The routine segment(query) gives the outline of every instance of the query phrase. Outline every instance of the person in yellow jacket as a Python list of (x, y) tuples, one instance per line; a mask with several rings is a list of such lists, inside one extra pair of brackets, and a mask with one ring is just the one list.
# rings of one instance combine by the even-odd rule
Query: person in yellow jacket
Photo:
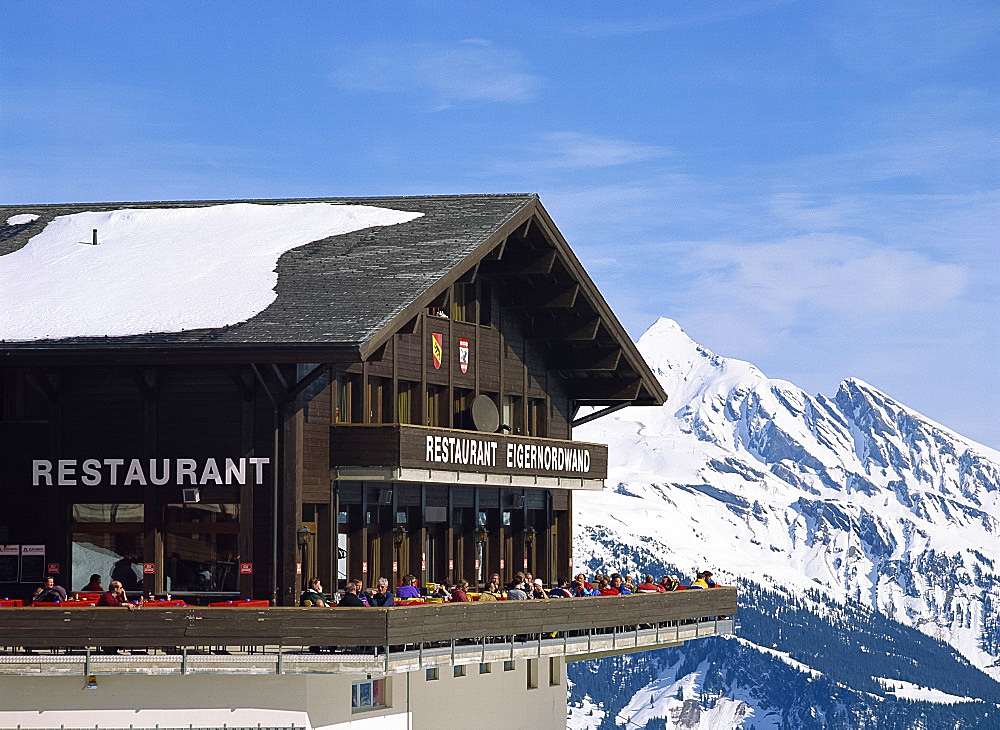
[(697, 579), (689, 586), (689, 589), (705, 589), (709, 588), (708, 582), (712, 575), (710, 572), (704, 571), (697, 573)]

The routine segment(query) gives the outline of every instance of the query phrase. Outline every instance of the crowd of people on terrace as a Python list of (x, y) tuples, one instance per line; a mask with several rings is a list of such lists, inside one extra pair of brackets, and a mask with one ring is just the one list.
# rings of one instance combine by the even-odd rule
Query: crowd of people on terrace
[(468, 581), (461, 579), (452, 584), (432, 583), (420, 589), (417, 576), (405, 575), (394, 593), (389, 588), (389, 581), (382, 576), (370, 591), (365, 591), (361, 579), (348, 580), (345, 590), (338, 601), (324, 592), (320, 578), (311, 578), (301, 597), (301, 606), (382, 607), (434, 600), (452, 602), (546, 599), (670, 592), (674, 591), (708, 589), (718, 587), (712, 578), (713, 572), (699, 571), (691, 585), (685, 585), (674, 575), (665, 575), (657, 582), (652, 574), (644, 575), (642, 583), (636, 584), (631, 575), (615, 573), (610, 575), (597, 574), (589, 582), (584, 573), (577, 574), (571, 582), (561, 576), (553, 587), (546, 588), (543, 579), (534, 577), (530, 572), (518, 572), (506, 585), (502, 584), (498, 573), (493, 573), (487, 582), (476, 591), (471, 591)]

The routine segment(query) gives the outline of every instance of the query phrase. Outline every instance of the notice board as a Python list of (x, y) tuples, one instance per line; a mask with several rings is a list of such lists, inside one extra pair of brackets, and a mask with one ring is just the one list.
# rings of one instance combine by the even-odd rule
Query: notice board
[(7, 583), (18, 582), (19, 576), (20, 545), (0, 545), (0, 583)]
[(45, 576), (45, 545), (21, 545), (20, 583), (36, 583), (40, 584)]

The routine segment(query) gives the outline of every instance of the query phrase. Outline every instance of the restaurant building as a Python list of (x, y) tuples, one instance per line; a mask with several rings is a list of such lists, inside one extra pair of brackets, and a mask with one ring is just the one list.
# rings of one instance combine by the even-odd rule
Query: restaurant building
[[(27, 599), (48, 573), (72, 592), (96, 575), (121, 580), (133, 593), (181, 598), (191, 607), (225, 600), (264, 599), (274, 606), (296, 606), (306, 578), (319, 577), (327, 591), (341, 591), (350, 577), (370, 586), (383, 576), (394, 586), (409, 573), (422, 585), (465, 578), (475, 585), (497, 572), (505, 582), (522, 569), (551, 582), (572, 574), (573, 492), (603, 487), (608, 465), (607, 446), (572, 440), (573, 427), (627, 405), (662, 405), (667, 396), (535, 195), (477, 196), (19, 206), (0, 209), (0, 595)], [(386, 676), (416, 670), (391, 664), (390, 637), (370, 642), (386, 649), (378, 669)], [(565, 697), (564, 663), (548, 664), (550, 694)], [(340, 682), (375, 681), (325, 666)], [(410, 701), (416, 697), (407, 678), (408, 723), (422, 725)], [(379, 716), (392, 714), (386, 688)], [(510, 664), (520, 651), (510, 630)], [(454, 630), (448, 672), (456, 667)], [(592, 639), (581, 656), (597, 655)]]

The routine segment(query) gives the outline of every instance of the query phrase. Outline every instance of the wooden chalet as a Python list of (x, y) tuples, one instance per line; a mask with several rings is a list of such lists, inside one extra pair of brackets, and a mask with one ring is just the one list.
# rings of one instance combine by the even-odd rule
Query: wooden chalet
[[(356, 577), (371, 585), (383, 575), (393, 584), (410, 572), (422, 583), (463, 577), (473, 583), (527, 569), (549, 581), (572, 573), (572, 492), (602, 487), (607, 473), (607, 446), (572, 441), (573, 426), (625, 405), (661, 405), (667, 396), (535, 195), (241, 201), (262, 205), (317, 202), (385, 207), (422, 214), (410, 222), (333, 236), (291, 249), (277, 260), (277, 299), (259, 314), (227, 327), (148, 334), (0, 342), (0, 551), (0, 595), (25, 596), (50, 572), (69, 590), (79, 590), (93, 573), (121, 578), (142, 592), (183, 596), (189, 603), (230, 598), (266, 598), (278, 605), (295, 605), (306, 577), (319, 576), (329, 591)], [(88, 211), (206, 207), (232, 201), (5, 206), (0, 221), (18, 213), (39, 216), (33, 223), (0, 226), (0, 256), (18, 251), (57, 217)]]

